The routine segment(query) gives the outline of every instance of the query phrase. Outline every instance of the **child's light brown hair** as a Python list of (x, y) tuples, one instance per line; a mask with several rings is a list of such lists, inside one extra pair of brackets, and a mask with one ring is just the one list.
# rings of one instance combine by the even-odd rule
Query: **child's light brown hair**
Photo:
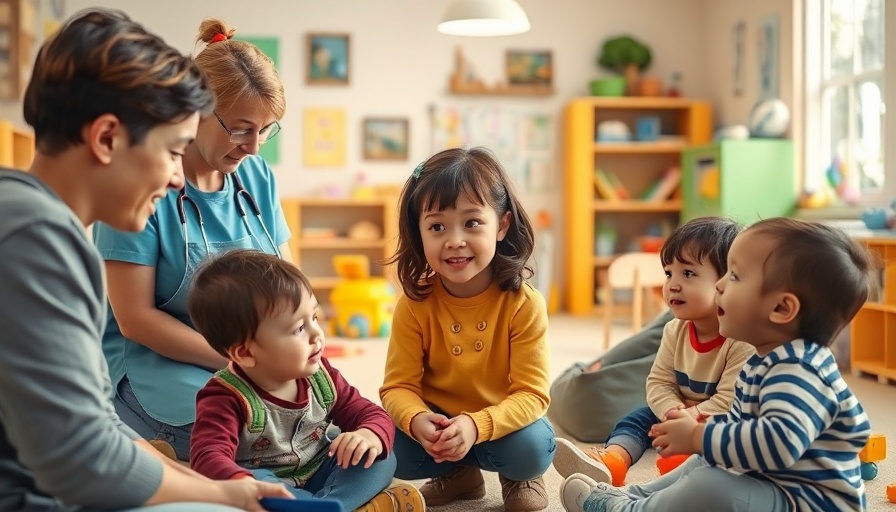
[(229, 357), (228, 350), (254, 337), (261, 322), (282, 308), (298, 309), (303, 293), (313, 294), (311, 284), (306, 277), (297, 267), (273, 255), (254, 250), (245, 249), (229, 251), (211, 258), (199, 268), (193, 279), (187, 299), (188, 312), (196, 329), (219, 354)]

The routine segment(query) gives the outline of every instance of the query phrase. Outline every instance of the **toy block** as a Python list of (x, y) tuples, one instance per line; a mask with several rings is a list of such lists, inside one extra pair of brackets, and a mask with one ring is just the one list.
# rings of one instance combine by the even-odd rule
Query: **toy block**
[(871, 434), (865, 447), (860, 451), (859, 456), (860, 461), (868, 463), (873, 462), (878, 462), (886, 459), (886, 436), (882, 434)]
[(678, 467), (688, 459), (691, 455), (685, 454), (680, 454), (678, 455), (673, 455), (666, 457), (658, 456), (656, 460), (656, 466), (659, 471), (660, 475), (664, 475)]
[(890, 484), (892, 485), (888, 485), (886, 489), (887, 500), (893, 503), (896, 503), (896, 484)]

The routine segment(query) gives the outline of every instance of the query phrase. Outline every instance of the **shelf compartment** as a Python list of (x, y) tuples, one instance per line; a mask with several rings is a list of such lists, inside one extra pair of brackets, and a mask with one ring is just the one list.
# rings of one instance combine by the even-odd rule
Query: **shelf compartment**
[(386, 242), (382, 239), (372, 240), (355, 240), (344, 237), (322, 238), (317, 238), (312, 237), (308, 238), (299, 238), (299, 243), (302, 250), (317, 249), (381, 249), (386, 246)]
[(637, 142), (639, 141), (614, 143), (606, 142), (595, 142), (594, 149), (595, 154), (634, 154), (657, 153), (679, 153), (688, 146), (687, 141), (680, 141)]
[(880, 281), (883, 291), (879, 296), (872, 294), (871, 299), (864, 304), (851, 323), (850, 338), (850, 362), (852, 372), (856, 375), (869, 374), (876, 377), (882, 383), (888, 383), (896, 379), (896, 239), (864, 239), (863, 242), (874, 255), (878, 256), (883, 266), (880, 273)]
[(554, 94), (554, 90), (551, 86), (543, 85), (505, 85), (492, 87), (488, 87), (483, 84), (450, 84), (449, 88), (449, 92), (454, 95), (462, 95), (477, 96), (481, 95), (496, 96), (549, 96)]
[(342, 281), (342, 278), (335, 276), (323, 276), (319, 277), (309, 277), (309, 281), (312, 287), (317, 294), (317, 290), (330, 290), (334, 288), (338, 283)]
[(637, 200), (623, 200), (617, 201), (599, 200), (595, 200), (593, 206), (594, 211), (599, 212), (619, 212), (642, 213), (665, 212), (678, 212), (681, 208), (681, 201), (677, 200), (657, 202)]
[[(682, 151), (689, 145), (707, 143), (712, 137), (711, 106), (705, 101), (683, 98), (662, 98), (628, 97), (618, 98), (585, 97), (573, 99), (565, 105), (563, 113), (563, 141), (564, 208), (567, 219), (574, 218), (576, 222), (566, 222), (564, 280), (565, 308), (573, 315), (594, 315), (598, 297), (603, 289), (600, 277), (615, 254), (639, 250), (638, 237), (658, 231), (664, 234), (677, 225), (682, 206), (680, 186), (663, 201), (649, 201), (638, 199), (672, 167), (679, 166)], [(623, 122), (633, 134), (639, 118), (644, 116), (657, 117), (660, 123), (660, 137), (657, 141), (602, 142), (596, 141), (598, 124), (605, 121)], [(595, 188), (595, 172), (597, 168), (615, 177), (631, 199), (615, 201), (601, 200)], [(609, 228), (614, 232), (612, 252), (602, 244), (598, 253), (597, 240), (599, 233), (606, 233)]]
[(851, 362), (852, 368), (852, 373), (855, 375), (868, 374), (876, 377), (879, 382), (883, 384), (887, 384), (891, 381), (896, 381), (896, 368), (888, 367), (876, 361), (867, 361), (859, 360)]

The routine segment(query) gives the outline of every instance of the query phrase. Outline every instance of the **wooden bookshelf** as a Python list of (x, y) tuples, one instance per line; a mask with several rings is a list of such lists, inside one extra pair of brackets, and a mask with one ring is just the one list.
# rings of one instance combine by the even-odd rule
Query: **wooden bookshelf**
[[(566, 222), (565, 271), (565, 306), (570, 313), (588, 316), (600, 310), (599, 293), (609, 263), (618, 254), (640, 249), (640, 238), (658, 226), (676, 227), (682, 207), (681, 183), (663, 200), (634, 199), (644, 194), (674, 166), (680, 166), (682, 153), (689, 145), (708, 143), (712, 135), (711, 109), (708, 102), (683, 98), (639, 97), (584, 97), (571, 100), (564, 109), (562, 143), (563, 151), (564, 203), (566, 218), (576, 222)], [(634, 135), (637, 119), (643, 116), (657, 117), (660, 122), (660, 136), (656, 141), (608, 142), (597, 141), (598, 123), (611, 120), (623, 122)], [(602, 197), (596, 189), (595, 174), (597, 168), (618, 178), (630, 199), (613, 199)], [(611, 226), (616, 233), (615, 244), (611, 252), (598, 254), (596, 230), (601, 226)]]

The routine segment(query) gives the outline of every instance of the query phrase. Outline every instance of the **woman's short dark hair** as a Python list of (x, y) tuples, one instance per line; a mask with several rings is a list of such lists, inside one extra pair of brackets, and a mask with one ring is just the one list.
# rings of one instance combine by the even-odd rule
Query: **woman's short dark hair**
[(33, 128), (38, 151), (50, 155), (58, 154), (69, 147), (82, 144), (82, 128), (103, 114), (114, 114), (126, 127), (132, 146), (142, 143), (150, 130), (161, 124), (179, 122), (198, 112), (204, 116), (214, 108), (214, 96), (207, 86), (203, 75), (194, 62), (121, 12), (113, 10), (89, 9), (76, 14), (43, 44), (36, 58), (32, 76), (24, 96), (24, 119)]

